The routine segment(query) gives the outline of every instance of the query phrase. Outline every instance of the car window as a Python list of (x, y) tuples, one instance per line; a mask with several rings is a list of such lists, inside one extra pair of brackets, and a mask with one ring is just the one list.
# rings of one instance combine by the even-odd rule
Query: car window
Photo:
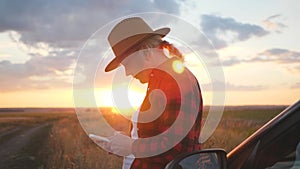
[(295, 124), (297, 125), (292, 126), (283, 132), (271, 139), (271, 141), (262, 140), (262, 142), (265, 141), (265, 146), (260, 148), (259, 147), (258, 153), (255, 160), (256, 164), (257, 164), (255, 168), (266, 169), (289, 169), (294, 167), (295, 168), (299, 169), (299, 159), (300, 145), (299, 147), (300, 139), (300, 134), (297, 133), (300, 131), (300, 124)]
[(230, 169), (234, 169), (238, 168), (243, 169), (286, 169), (284, 168), (300, 169), (300, 156), (299, 158), (300, 150), (300, 133), (299, 135), (300, 127), (300, 101), (291, 106), (286, 109), (266, 124), (246, 140), (233, 150), (227, 155), (228, 159), (228, 166)]
[(193, 169), (203, 168), (204, 169), (214, 169), (218, 168), (219, 164), (217, 154), (213, 153), (207, 153), (203, 154), (196, 154), (189, 157), (183, 160), (179, 163), (179, 166), (181, 166), (181, 168), (186, 169), (186, 168)]
[[(267, 168), (268, 169), (286, 169), (284, 168), (293, 169), (299, 169), (300, 167), (300, 142), (299, 142), (296, 149), (290, 154), (283, 159), (277, 162), (272, 166)], [(294, 161), (292, 160), (295, 159)]]

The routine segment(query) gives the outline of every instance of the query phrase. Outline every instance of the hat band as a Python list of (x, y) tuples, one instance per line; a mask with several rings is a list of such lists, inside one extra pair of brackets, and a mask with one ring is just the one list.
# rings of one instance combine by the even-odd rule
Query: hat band
[(140, 34), (132, 36), (128, 38), (124, 39), (116, 44), (114, 45), (112, 45), (112, 49), (116, 57), (122, 57), (123, 55), (127, 55), (134, 52), (135, 51), (134, 49), (144, 40), (148, 37), (152, 35), (148, 33), (144, 33), (146, 34)]

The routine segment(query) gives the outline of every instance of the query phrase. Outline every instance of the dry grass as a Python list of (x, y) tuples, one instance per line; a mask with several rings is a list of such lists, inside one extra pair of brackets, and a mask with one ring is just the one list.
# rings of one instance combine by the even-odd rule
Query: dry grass
[[(46, 115), (43, 113), (35, 113), (31, 114), (29, 113), (4, 115), (0, 113), (0, 129), (3, 129), (16, 126), (30, 125), (52, 121), (53, 125), (49, 136), (47, 145), (41, 151), (46, 160), (45, 168), (55, 169), (56, 168), (68, 168), (73, 169), (82, 168), (86, 169), (103, 168), (107, 169), (121, 168), (123, 158), (108, 154), (89, 139), (79, 123), (75, 113), (61, 113), (49, 113)], [(277, 107), (268, 109), (260, 107), (256, 108), (241, 107), (239, 108), (226, 108), (222, 120), (213, 135), (203, 144), (203, 148), (223, 148), (228, 152), (250, 135), (270, 119), (283, 110), (285, 107)], [(107, 118), (106, 119), (118, 130), (128, 131), (128, 125), (129, 121), (115, 114), (112, 114), (108, 111), (106, 111)]]
[(17, 127), (27, 127), (34, 126), (45, 123), (55, 121), (64, 117), (68, 116), (71, 113), (61, 112), (50, 112), (44, 113), (46, 112), (41, 113), (37, 112), (12, 112), (14, 113), (9, 112), (11, 113), (0, 113), (0, 133), (4, 132)]
[[(279, 113), (287, 107), (285, 106), (256, 106), (254, 107), (229, 107), (225, 108), (222, 118), (218, 126), (211, 137), (203, 144), (203, 148), (223, 148), (227, 152), (229, 152), (239, 144), (267, 122), (274, 117)], [(204, 117), (206, 116), (204, 112)]]
[(47, 168), (70, 168), (74, 169), (79, 168), (89, 169), (102, 168), (121, 168), (122, 162), (122, 158), (112, 155), (110, 155), (105, 151), (100, 148), (88, 138), (86, 134), (81, 127), (75, 115), (68, 118), (62, 119), (55, 123), (52, 129), (49, 139), (48, 159)]
[(244, 140), (260, 127), (264, 124), (263, 123), (252, 120), (248, 120), (230, 119), (225, 119), (223, 120), (222, 120), (217, 128), (214, 132), (212, 136), (203, 144), (203, 148), (221, 148), (225, 149), (226, 152), (229, 152), (231, 150)]

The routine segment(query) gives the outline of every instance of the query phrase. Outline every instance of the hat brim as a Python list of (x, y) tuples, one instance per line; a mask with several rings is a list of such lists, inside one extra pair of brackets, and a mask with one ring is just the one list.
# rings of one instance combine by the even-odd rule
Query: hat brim
[(156, 35), (160, 35), (162, 38), (167, 35), (170, 31), (170, 28), (163, 28), (156, 30), (150, 33), (146, 33), (147, 35), (143, 38), (132, 45), (131, 48), (126, 51), (120, 56), (116, 57), (106, 66), (105, 71), (106, 72), (108, 72), (117, 68), (120, 64), (128, 55), (126, 55), (127, 52), (132, 49), (139, 44), (147, 39), (148, 39)]

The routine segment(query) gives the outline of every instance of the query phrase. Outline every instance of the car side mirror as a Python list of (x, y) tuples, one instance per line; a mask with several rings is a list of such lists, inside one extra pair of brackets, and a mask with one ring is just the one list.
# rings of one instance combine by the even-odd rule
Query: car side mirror
[(203, 149), (205, 150), (200, 150), (188, 153), (185, 153), (178, 156), (175, 159), (168, 163), (165, 169), (197, 169), (201, 168), (210, 169), (227, 169), (227, 161), (226, 152), (222, 149)]

